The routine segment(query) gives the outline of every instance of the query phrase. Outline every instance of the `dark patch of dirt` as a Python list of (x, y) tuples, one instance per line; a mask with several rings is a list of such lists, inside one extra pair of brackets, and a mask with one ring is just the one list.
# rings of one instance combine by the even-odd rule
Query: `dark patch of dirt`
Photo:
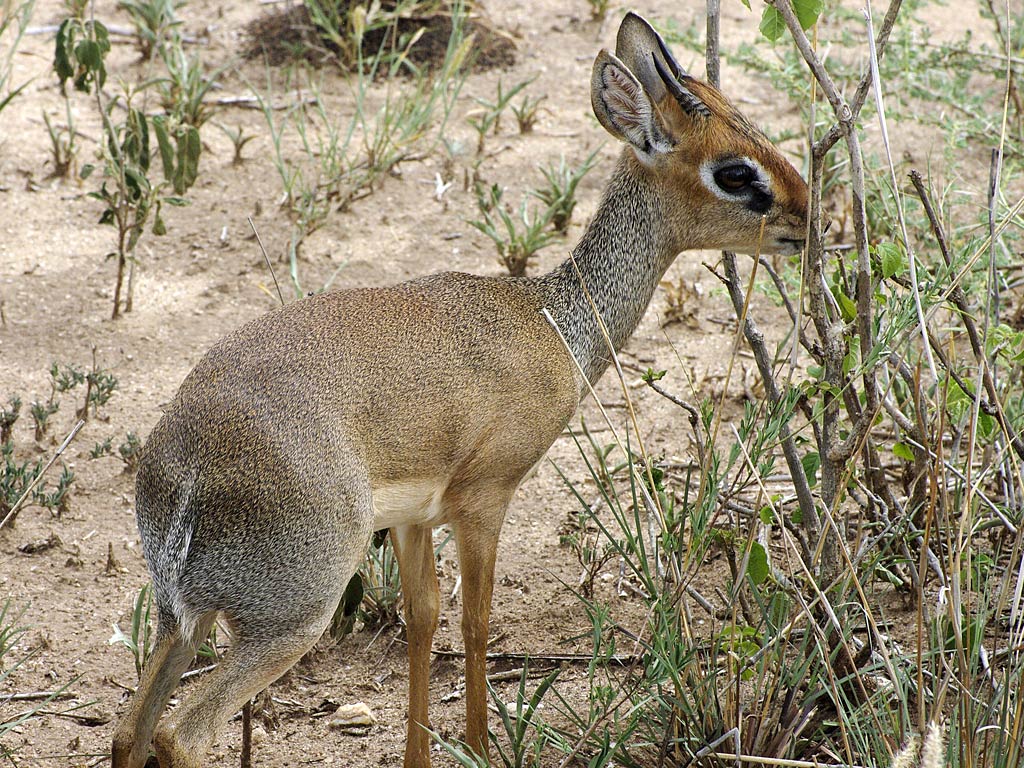
[[(247, 41), (243, 56), (248, 59), (265, 59), (271, 66), (280, 66), (293, 61), (304, 60), (317, 65), (336, 60), (350, 70), (356, 65), (351, 52), (343, 50), (323, 37), (304, 4), (271, 10), (250, 22), (245, 29)], [(444, 60), (452, 28), (451, 15), (444, 12), (434, 12), (400, 17), (393, 24), (367, 30), (362, 41), (365, 55), (372, 56), (383, 49), (384, 56), (403, 53), (412, 65), (431, 67), (440, 65)], [(474, 69), (482, 71), (513, 66), (516, 59), (516, 46), (512, 36), (497, 29), (482, 16), (476, 15), (466, 21), (466, 33), (474, 35)], [(353, 4), (350, 0), (339, 0), (346, 8), (341, 12), (346, 21)], [(383, 3), (384, 12), (392, 11), (396, 3)]]

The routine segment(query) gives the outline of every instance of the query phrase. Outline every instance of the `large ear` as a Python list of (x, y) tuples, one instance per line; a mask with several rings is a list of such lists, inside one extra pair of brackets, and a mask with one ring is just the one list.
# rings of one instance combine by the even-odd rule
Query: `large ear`
[(671, 150), (672, 144), (659, 124), (651, 101), (640, 82), (621, 61), (606, 50), (601, 50), (595, 60), (592, 75), (591, 96), (594, 113), (603, 126), (615, 137), (630, 144), (642, 161), (649, 163), (658, 155)]
[(668, 94), (672, 95), (685, 112), (693, 116), (707, 117), (711, 112), (702, 101), (685, 86), (685, 81), (690, 78), (674, 58), (663, 39), (644, 18), (631, 11), (624, 18), (617, 33), (616, 55), (637, 78), (654, 103), (658, 103)]

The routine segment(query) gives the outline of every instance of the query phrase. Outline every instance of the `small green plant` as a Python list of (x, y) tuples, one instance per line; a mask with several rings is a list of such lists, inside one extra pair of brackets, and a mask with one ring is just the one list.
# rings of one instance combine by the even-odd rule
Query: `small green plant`
[(53, 163), (53, 169), (51, 176), (55, 178), (66, 178), (72, 175), (77, 161), (78, 149), (76, 142), (77, 135), (69, 102), (68, 101), (67, 123), (63, 125), (55, 125), (45, 110), (41, 111), (51, 144), (51, 159)]
[(216, 85), (225, 67), (207, 75), (201, 59), (198, 55), (190, 57), (186, 55), (180, 41), (175, 39), (174, 44), (162, 47), (161, 56), (168, 75), (157, 82), (161, 104), (167, 114), (166, 123), (179, 129), (170, 133), (176, 137), (185, 128), (199, 129), (214, 115), (214, 108), (206, 98)]
[(557, 166), (552, 165), (541, 169), (547, 184), (530, 192), (547, 206), (551, 223), (555, 230), (562, 234), (566, 232), (576, 205), (576, 190), (581, 180), (594, 167), (599, 148), (593, 151), (578, 168), (569, 168), (563, 155)]
[(186, 4), (183, 0), (119, 0), (118, 7), (129, 14), (135, 31), (135, 42), (143, 60), (151, 60), (155, 53), (163, 48), (164, 41), (183, 24), (176, 16), (176, 10)]
[(515, 85), (510, 89), (506, 91), (500, 77), (497, 86), (497, 92), (494, 102), (475, 96), (474, 101), (481, 107), (467, 118), (467, 122), (473, 127), (477, 134), (477, 155), (483, 155), (485, 147), (485, 139), (489, 132), (497, 135), (500, 129), (500, 122), (503, 112), (509, 105), (512, 99), (537, 78), (536, 76)]
[(385, 530), (376, 535), (367, 557), (357, 576), (361, 577), (363, 597), (360, 610), (361, 618), (368, 627), (385, 627), (397, 623), (400, 603), (401, 585), (399, 575), (398, 560), (393, 547), (387, 537)]
[(93, 415), (98, 408), (107, 404), (119, 385), (117, 378), (107, 370), (95, 368), (86, 375), (86, 390), (85, 401), (82, 407), (78, 412), (80, 418), (87, 420), (91, 409)]
[(50, 427), (49, 418), (59, 410), (59, 403), (52, 399), (45, 401), (33, 401), (30, 405), (30, 414), (34, 423), (34, 439), (40, 443), (45, 440)]
[[(201, 148), (197, 126), (184, 123), (173, 117), (150, 117), (133, 103), (140, 91), (155, 82), (149, 80), (137, 89), (123, 84), (123, 92), (106, 101), (103, 89), (106, 78), (105, 57), (110, 50), (109, 32), (101, 22), (71, 17), (62, 22), (56, 36), (54, 66), (63, 93), (69, 79), (77, 90), (92, 94), (102, 121), (104, 140), (99, 144), (103, 179), (98, 190), (88, 193), (105, 206), (98, 222), (117, 229), (117, 248), (112, 254), (117, 264), (112, 319), (118, 318), (122, 310), (122, 297), (126, 267), (134, 264), (137, 243), (148, 226), (155, 235), (166, 234), (166, 225), (161, 215), (162, 205), (182, 206), (188, 203), (181, 195), (195, 182)], [(155, 134), (163, 171), (163, 180), (156, 181), (150, 177), (151, 131)], [(199, 106), (187, 95), (181, 99), (185, 113), (195, 117)], [(133, 299), (130, 279), (123, 309), (131, 312)], [(96, 168), (93, 164), (85, 164), (79, 176), (88, 179)], [(204, 81), (200, 75), (195, 83), (186, 75), (186, 86), (195, 85), (203, 94)], [(123, 107), (124, 122), (114, 122), (115, 107)], [(168, 185), (175, 194), (164, 193)]]
[(24, 503), (8, 521), (8, 515), (14, 508), (18, 501), (24, 497), (30, 502), (43, 507), (59, 517), (67, 510), (70, 499), (70, 490), (75, 478), (74, 472), (62, 464), (62, 472), (56, 484), (49, 490), (44, 481), (37, 480), (45, 468), (42, 461), (16, 461), (14, 457), (14, 446), (12, 442), (0, 443), (0, 520), (12, 525), (19, 511), (24, 508)]
[(143, 667), (149, 658), (154, 631), (152, 620), (152, 585), (146, 584), (139, 591), (133, 601), (130, 630), (128, 634), (121, 630), (118, 624), (112, 625), (114, 633), (108, 641), (110, 645), (121, 645), (127, 648), (133, 655), (137, 676), (141, 679)]
[(245, 134), (245, 130), (243, 126), (239, 126), (233, 129), (221, 123), (214, 123), (231, 141), (234, 149), (232, 161), (232, 165), (241, 165), (245, 160), (242, 153), (245, 146), (250, 142), (256, 138), (256, 134)]
[(589, 521), (593, 514), (588, 510), (577, 515), (566, 527), (565, 532), (560, 534), (559, 543), (569, 548), (575, 556), (580, 566), (580, 576), (577, 584), (581, 596), (588, 600), (593, 598), (595, 581), (602, 570), (617, 554), (616, 549), (604, 539), (599, 530)]
[(48, 510), (58, 518), (62, 517), (68, 510), (71, 496), (70, 495), (71, 486), (75, 479), (75, 472), (62, 463), (61, 473), (53, 490), (47, 490), (46, 486), (41, 485), (33, 491), (33, 496), (36, 503)]
[(138, 437), (134, 432), (129, 431), (126, 435), (125, 441), (119, 444), (118, 449), (118, 455), (125, 465), (125, 471), (134, 472), (138, 469), (138, 463), (141, 456), (142, 443)]
[(530, 663), (526, 661), (521, 672), (514, 702), (506, 702), (499, 692), (488, 682), (488, 689), (502, 725), (504, 740), (490, 732), (490, 738), (499, 762), (490, 762), (478, 755), (465, 744), (454, 744), (447, 742), (436, 733), (431, 732), (432, 738), (463, 768), (485, 768), (494, 764), (506, 768), (539, 768), (544, 764), (545, 751), (554, 743), (567, 753), (571, 748), (555, 729), (546, 724), (540, 714), (543, 699), (559, 676), (562, 670), (556, 669), (545, 677), (530, 694), (527, 689), (527, 682), (530, 676)]
[(530, 261), (537, 252), (555, 239), (555, 235), (547, 230), (553, 212), (549, 207), (540, 213), (530, 213), (526, 199), (522, 200), (517, 216), (508, 210), (502, 200), (503, 190), (496, 184), (487, 189), (478, 191), (477, 198), (478, 208), (483, 218), (467, 222), (494, 242), (500, 260), (512, 277), (525, 277)]
[(548, 97), (544, 95), (531, 99), (528, 95), (524, 95), (522, 101), (518, 105), (512, 105), (511, 108), (516, 119), (520, 134), (532, 133), (539, 115), (539, 104)]
[(29, 489), (41, 470), (41, 464), (37, 462), (33, 464), (29, 461), (17, 462), (14, 458), (14, 445), (10, 441), (0, 444), (0, 504), (0, 520), (5, 519), (16, 503)]
[(94, 460), (107, 456), (112, 455), (113, 451), (112, 442), (112, 438), (109, 437), (101, 442), (97, 442), (90, 450), (90, 458)]
[(9, 398), (6, 406), (0, 406), (0, 445), (11, 441), (13, 428), (19, 417), (22, 403), (21, 399), (16, 394)]
[(47, 418), (58, 410), (59, 404), (57, 395), (69, 392), (84, 384), (85, 388), (81, 406), (76, 410), (76, 415), (83, 420), (88, 420), (90, 413), (95, 414), (97, 409), (107, 404), (119, 385), (117, 378), (110, 371), (99, 366), (94, 347), (92, 367), (87, 373), (72, 364), (62, 365), (54, 361), (50, 368), (51, 394), (46, 402), (33, 402), (32, 407), (32, 414), (37, 423), (37, 429), (40, 423), (45, 424)]

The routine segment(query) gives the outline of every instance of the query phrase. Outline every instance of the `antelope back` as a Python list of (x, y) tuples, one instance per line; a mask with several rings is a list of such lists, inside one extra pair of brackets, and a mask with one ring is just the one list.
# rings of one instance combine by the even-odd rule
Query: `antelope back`
[(740, 113), (718, 89), (685, 73), (655, 30), (642, 17), (630, 12), (621, 24), (614, 55), (603, 49), (594, 62), (590, 95), (596, 117), (610, 133), (631, 146), (644, 171), (657, 177), (667, 209), (665, 219), (682, 250), (689, 248), (719, 248), (747, 252), (796, 252), (802, 246), (807, 204), (807, 186), (796, 170), (770, 141)]

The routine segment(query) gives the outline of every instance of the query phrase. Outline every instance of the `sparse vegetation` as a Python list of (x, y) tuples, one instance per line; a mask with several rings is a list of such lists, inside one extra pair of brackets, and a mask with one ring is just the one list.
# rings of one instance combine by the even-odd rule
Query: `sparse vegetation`
[(141, 441), (134, 432), (129, 431), (126, 435), (125, 439), (118, 447), (118, 455), (125, 466), (125, 471), (134, 473), (137, 469), (142, 447)]
[(2, 444), (10, 442), (13, 428), (19, 417), (22, 403), (21, 399), (16, 394), (9, 398), (6, 406), (0, 407), (0, 444)]
[(551, 224), (557, 233), (565, 234), (577, 204), (576, 190), (581, 180), (594, 166), (600, 148), (592, 152), (578, 168), (570, 168), (562, 155), (557, 166), (552, 165), (540, 168), (547, 185), (530, 192), (548, 207)]
[(480, 97), (473, 98), (480, 107), (466, 119), (473, 128), (477, 135), (476, 151), (478, 156), (483, 156), (485, 149), (485, 141), (488, 134), (497, 135), (500, 130), (500, 121), (505, 110), (510, 106), (512, 99), (535, 80), (537, 76), (518, 83), (506, 91), (500, 78), (497, 84), (497, 91), (494, 102)]
[(24, 0), (20, 3), (13, 0), (0, 0), (0, 114), (24, 89), (28, 83), (24, 82), (17, 85), (12, 84), (12, 74), (14, 57), (30, 22), (34, 8), (35, 0)]
[(151, 648), (155, 630), (154, 617), (152, 613), (152, 590), (151, 585), (145, 584), (136, 595), (132, 605), (130, 629), (128, 633), (122, 631), (117, 624), (113, 624), (113, 634), (107, 642), (111, 645), (120, 645), (126, 648), (132, 653), (137, 677), (141, 679), (143, 666), (150, 656)]
[[(76, 90), (91, 94), (102, 120), (104, 139), (100, 144), (100, 159), (103, 176), (99, 189), (88, 194), (105, 205), (99, 221), (117, 229), (116, 274), (112, 318), (117, 319), (122, 311), (130, 312), (133, 304), (132, 281), (129, 277), (127, 295), (121, 305), (126, 267), (134, 267), (137, 243), (148, 226), (156, 236), (167, 233), (161, 207), (187, 205), (183, 196), (196, 180), (201, 149), (199, 127), (209, 114), (202, 101), (213, 82), (204, 76), (198, 58), (187, 59), (181, 49), (181, 41), (175, 37), (173, 45), (159, 47), (169, 72), (168, 80), (149, 80), (136, 87), (122, 82), (122, 91), (107, 102), (103, 89), (107, 76), (105, 58), (110, 50), (109, 32), (101, 22), (72, 16), (63, 21), (57, 33), (54, 66), (63, 93), (70, 79)], [(170, 111), (169, 116), (149, 116), (136, 102), (142, 92), (156, 82), (162, 83), (165, 104)], [(163, 172), (163, 180), (150, 178), (151, 130), (154, 134)], [(97, 167), (90, 163), (82, 167), (81, 178), (88, 179)], [(114, 122), (115, 109), (124, 107), (124, 122)]]
[[(375, 53), (363, 51), (361, 34), (356, 37), (357, 68), (351, 79), (353, 114), (344, 120), (329, 112), (317, 77), (306, 72), (304, 86), (311, 99), (301, 99), (276, 117), (271, 75), (268, 71), (266, 93), (252, 89), (265, 117), (273, 145), (273, 160), (283, 187), (282, 203), (294, 219), (287, 254), (295, 297), (306, 295), (299, 276), (299, 250), (306, 237), (322, 225), (331, 209), (344, 209), (361, 196), (371, 193), (380, 180), (413, 152), (430, 152), (442, 141), (452, 111), (466, 77), (472, 50), (472, 38), (463, 35), (464, 14), (459, 3), (452, 8), (452, 29), (444, 59), (435, 73), (415, 73), (410, 81), (400, 77), (407, 53), (416, 40), (410, 40), (403, 55), (391, 58), (383, 44)], [(385, 79), (383, 103), (375, 109), (370, 95), (375, 78)], [(285, 154), (285, 138), (297, 138), (303, 151), (297, 161)], [(285, 82), (285, 91), (297, 86), (289, 72)]]
[(503, 190), (495, 184), (485, 189), (478, 190), (477, 203), (482, 219), (469, 221), (470, 225), (489, 237), (495, 245), (499, 259), (512, 277), (524, 276), (531, 261), (538, 251), (553, 241), (555, 235), (546, 230), (554, 215), (551, 208), (531, 213), (526, 199), (522, 200), (518, 213), (514, 213), (503, 201)]
[(136, 45), (142, 58), (146, 60), (152, 59), (156, 53), (161, 51), (166, 40), (174, 34), (182, 22), (177, 17), (176, 11), (186, 4), (183, 0), (119, 0), (118, 8), (128, 13), (135, 31)]
[(519, 105), (511, 105), (512, 111), (516, 119), (520, 134), (531, 133), (538, 119), (539, 115), (540, 103), (548, 97), (544, 95), (532, 98), (525, 94)]

